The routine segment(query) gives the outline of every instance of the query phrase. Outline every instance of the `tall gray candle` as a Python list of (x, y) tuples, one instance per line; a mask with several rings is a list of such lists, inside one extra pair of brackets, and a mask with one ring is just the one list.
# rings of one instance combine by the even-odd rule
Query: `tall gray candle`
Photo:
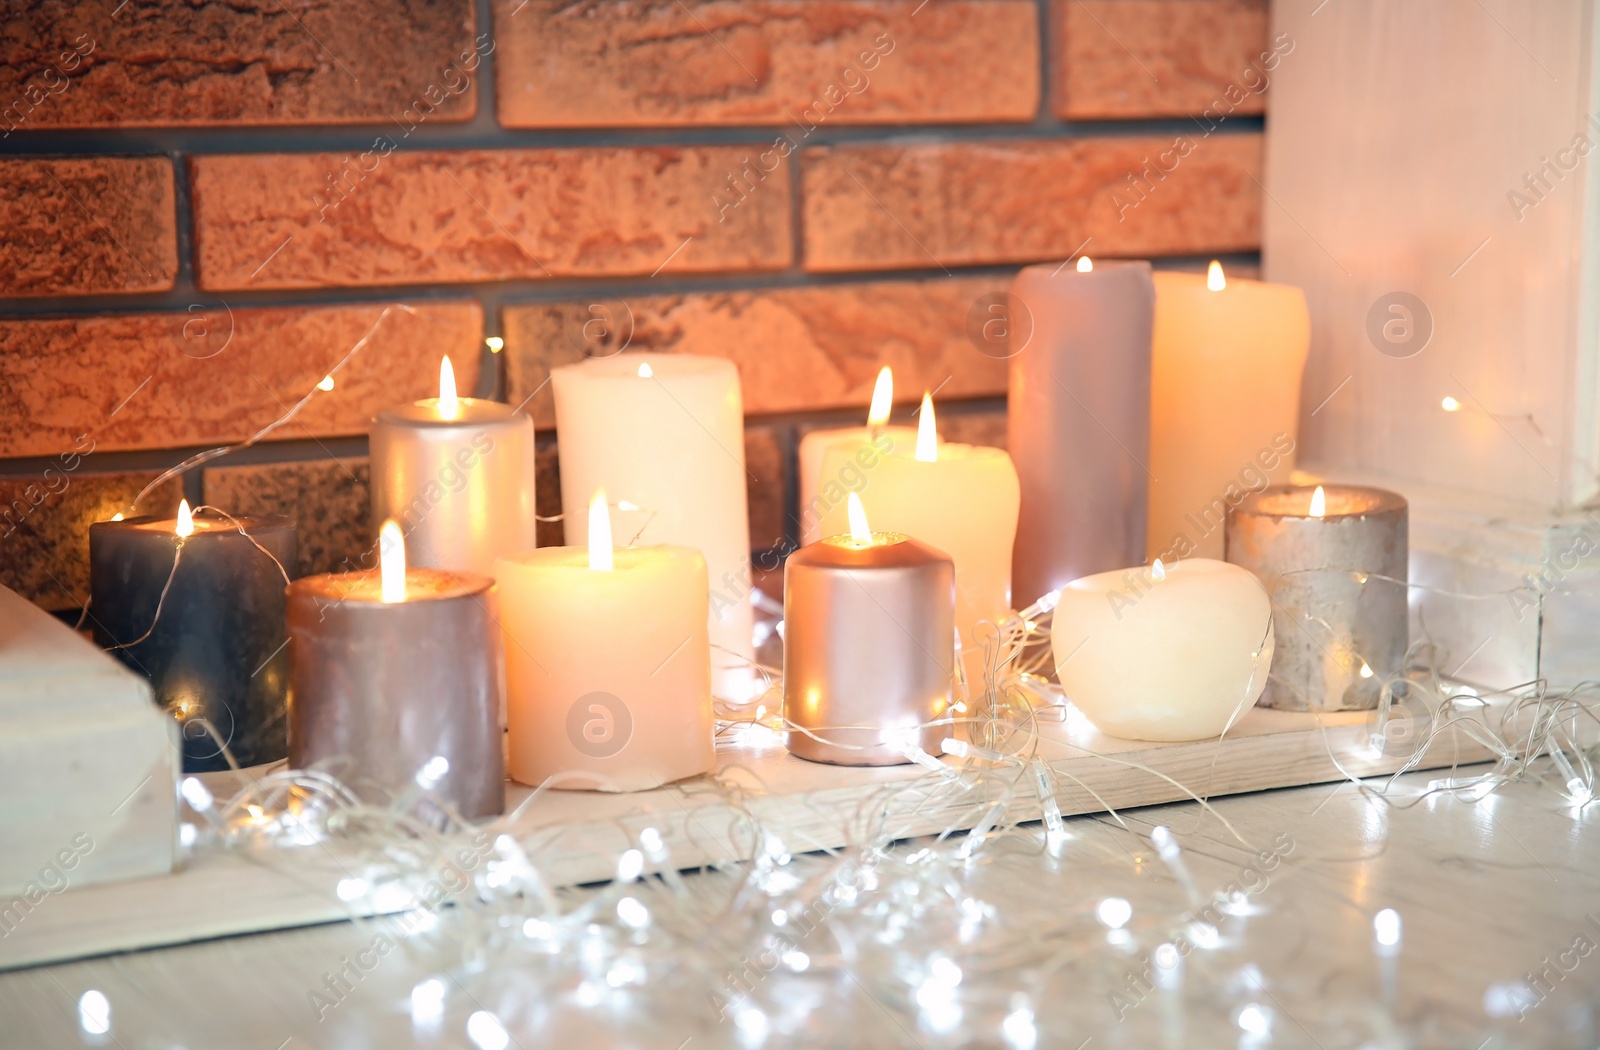
[(1144, 559), (1150, 434), (1151, 351), (1154, 293), (1151, 269), (1146, 262), (1111, 262), (1086, 270), (1050, 265), (1026, 267), (1016, 276), (1011, 293), (1031, 315), (1031, 325), (1013, 322), (1014, 347), (1010, 365), (1008, 447), (1021, 482), (1021, 507), (1013, 559), (1013, 601), (1020, 608), (1077, 577), (1142, 563)]
[(1377, 708), (1384, 680), (1402, 671), (1408, 644), (1407, 602), (1408, 506), (1403, 497), (1381, 489), (1327, 485), (1314, 488), (1278, 486), (1248, 496), (1228, 513), (1225, 535), (1227, 560), (1253, 571), (1262, 581), (1272, 601), (1277, 646), (1262, 706), (1304, 711), (1360, 710)]

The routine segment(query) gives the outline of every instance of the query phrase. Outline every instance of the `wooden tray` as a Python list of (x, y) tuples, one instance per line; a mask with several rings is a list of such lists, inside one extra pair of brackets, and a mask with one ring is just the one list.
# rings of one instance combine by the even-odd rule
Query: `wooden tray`
[[(44, 899), (0, 941), (0, 970), (136, 949), (337, 921), (384, 910), (340, 901), (334, 887), (351, 872), (334, 849), (312, 846), (252, 856), (248, 851), (206, 851), (169, 876), (77, 888)], [(1255, 708), (1221, 741), (1166, 744), (1113, 739), (1100, 734), (1074, 711), (1065, 723), (1041, 723), (1039, 753), (1057, 773), (1059, 806), (1068, 816), (1203, 797), (1312, 784), (1396, 772), (1409, 755), (1384, 755), (1370, 748), (1370, 713), (1302, 714)], [(992, 767), (973, 790), (953, 790), (918, 766), (851, 768), (810, 763), (786, 754), (775, 734), (760, 728), (718, 748), (722, 776), (746, 787), (745, 807), (792, 852), (847, 846), (880, 832), (905, 837), (978, 824), (1015, 781), (1004, 812), (1007, 822), (1040, 818), (1040, 804), (1025, 770)], [(514, 829), (549, 882), (567, 885), (611, 879), (617, 858), (647, 826), (658, 829), (677, 868), (693, 868), (709, 860), (748, 859), (759, 847), (748, 819), (702, 780), (634, 794), (546, 791), (517, 821)], [(1436, 739), (1419, 766), (1424, 769), (1485, 761), (1489, 751), (1454, 728)], [(233, 773), (206, 777), (220, 798), (237, 789)], [(508, 784), (507, 813), (528, 798), (529, 789)], [(1490, 721), (1500, 714), (1493, 706), (1482, 713)]]

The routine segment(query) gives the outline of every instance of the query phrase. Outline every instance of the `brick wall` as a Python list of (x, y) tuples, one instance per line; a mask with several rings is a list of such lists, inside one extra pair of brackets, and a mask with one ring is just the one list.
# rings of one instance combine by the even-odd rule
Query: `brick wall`
[(1160, 265), (1198, 265), (1214, 254), (1248, 270), (1259, 244), (1263, 53), (1270, 53), (1264, 0), (259, 0), (199, 5), (183, 0), (34, 0), (8, 12), (0, 37), (0, 580), (53, 610), (75, 607), (87, 591), (86, 523), (116, 513), (153, 476), (201, 448), (246, 440), (306, 395), (389, 305), (402, 303), (329, 389), (262, 442), (190, 473), (151, 496), (144, 509), (168, 511), (181, 492), (241, 512), (288, 510), (301, 521), (302, 571), (325, 571), (366, 544), (366, 423), (380, 406), (434, 394), (438, 355), (450, 352), (465, 389), (524, 402), (541, 429), (541, 513), (558, 506), (549, 367), (621, 346), (730, 356), (741, 368), (747, 412), (753, 538), (763, 548), (794, 534), (794, 446), (806, 427), (860, 418), (879, 364), (894, 365), (902, 411), (936, 387), (948, 438), (1003, 444), (1005, 367), (968, 339), (968, 309), (1025, 263), (1077, 255), (1155, 257)]

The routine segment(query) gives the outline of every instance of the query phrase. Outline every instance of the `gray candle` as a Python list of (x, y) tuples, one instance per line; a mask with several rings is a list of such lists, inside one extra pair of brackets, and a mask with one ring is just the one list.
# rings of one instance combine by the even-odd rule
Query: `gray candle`
[(1031, 313), (1031, 325), (1014, 324), (1012, 330), (1023, 345), (1011, 347), (1008, 447), (1021, 482), (1021, 507), (1013, 559), (1013, 600), (1019, 608), (1081, 576), (1143, 563), (1145, 557), (1151, 396), (1151, 346), (1154, 294), (1150, 265), (1143, 262), (1098, 263), (1089, 272), (1051, 264), (1024, 268), (1013, 282), (1012, 294)]
[(1278, 486), (1248, 496), (1228, 514), (1225, 534), (1226, 560), (1251, 570), (1261, 579), (1272, 601), (1277, 646), (1267, 687), (1259, 704), (1301, 712), (1376, 709), (1384, 680), (1403, 671), (1408, 644), (1407, 598), (1408, 508), (1403, 496), (1380, 489), (1330, 485), (1318, 488)]

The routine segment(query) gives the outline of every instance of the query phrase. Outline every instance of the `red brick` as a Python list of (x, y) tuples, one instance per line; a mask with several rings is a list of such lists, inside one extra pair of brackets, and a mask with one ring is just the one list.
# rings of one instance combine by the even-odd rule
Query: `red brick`
[[(1006, 361), (981, 353), (966, 335), (969, 312), (978, 297), (1007, 289), (1008, 277), (870, 283), (760, 291), (725, 292), (506, 307), (503, 316), (510, 402), (517, 403), (541, 388), (553, 366), (580, 360), (588, 352), (613, 353), (626, 341), (628, 349), (715, 355), (730, 358), (739, 366), (747, 415), (852, 407), (866, 408), (879, 368), (887, 363), (895, 370), (897, 401), (914, 404), (924, 390), (938, 388), (940, 400), (1000, 396), (1006, 391)], [(554, 426), (553, 401), (543, 389), (527, 405), (539, 427)]]
[[(1092, 256), (1151, 256), (1254, 250), (1259, 248), (1262, 140), (1259, 134), (1203, 134), (1197, 131), (1173, 137), (841, 146), (810, 150), (804, 175), (805, 268), (812, 271), (943, 267), (1057, 259), (1082, 251)], [(1137, 175), (1152, 161), (1168, 165), (1170, 173), (1139, 182)], [(1174, 152), (1175, 139), (1188, 144), (1186, 157)]]
[[(48, 609), (59, 610), (81, 607), (89, 593), (88, 528), (92, 522), (111, 519), (117, 513), (131, 514), (133, 499), (158, 473), (93, 473), (94, 457), (87, 443), (61, 448), (51, 464), (32, 474), (0, 477), (0, 583)], [(181, 481), (172, 479), (146, 497), (140, 512), (165, 512), (175, 508), (181, 496)]]
[(1210, 114), (1260, 114), (1266, 107), (1261, 93), (1283, 53), (1274, 57), (1268, 42), (1268, 6), (1266, 0), (1053, 0), (1057, 75), (1052, 94), (1053, 111), (1064, 119), (1084, 120)]
[(0, 296), (35, 296), (158, 291), (172, 288), (177, 270), (173, 168), (166, 158), (102, 158), (0, 161), (0, 230)]
[[(7, 6), (0, 32), (0, 100), (12, 104), (0, 114), (0, 135), (18, 128), (140, 126), (388, 123), (420, 102), (430, 121), (465, 121), (476, 111), (476, 78), (482, 67), (476, 49), (472, 0), (231, 0), (227, 3), (200, 3), (193, 0), (137, 0), (89, 5), (62, 0), (36, 0)], [(488, 34), (482, 34), (482, 47), (493, 47)]]
[[(0, 321), (0, 456), (61, 455), (87, 434), (97, 451), (229, 444), (243, 441), (282, 416), (342, 360), (383, 311), (382, 305), (317, 308), (210, 309), (184, 313)], [(396, 307), (364, 347), (337, 374), (333, 391), (317, 391), (293, 421), (274, 431), (266, 440), (365, 434), (372, 415), (389, 405), (436, 394), (440, 354), (451, 355), (462, 389), (474, 389), (482, 316), (477, 303), (429, 303), (416, 306), (414, 315)]]
[(749, 146), (381, 153), (387, 146), (354, 157), (335, 154), (200, 157), (192, 160), (199, 283), (216, 290), (450, 282), (782, 268), (792, 260), (788, 165), (780, 165), (749, 191), (741, 204), (721, 211), (713, 196), (759, 147)]
[(495, 0), (497, 111), (502, 124), (513, 127), (637, 126), (778, 124), (797, 142), (815, 125), (1031, 120), (1039, 109), (1038, 9), (1028, 0), (849, 0), (689, 0)]

